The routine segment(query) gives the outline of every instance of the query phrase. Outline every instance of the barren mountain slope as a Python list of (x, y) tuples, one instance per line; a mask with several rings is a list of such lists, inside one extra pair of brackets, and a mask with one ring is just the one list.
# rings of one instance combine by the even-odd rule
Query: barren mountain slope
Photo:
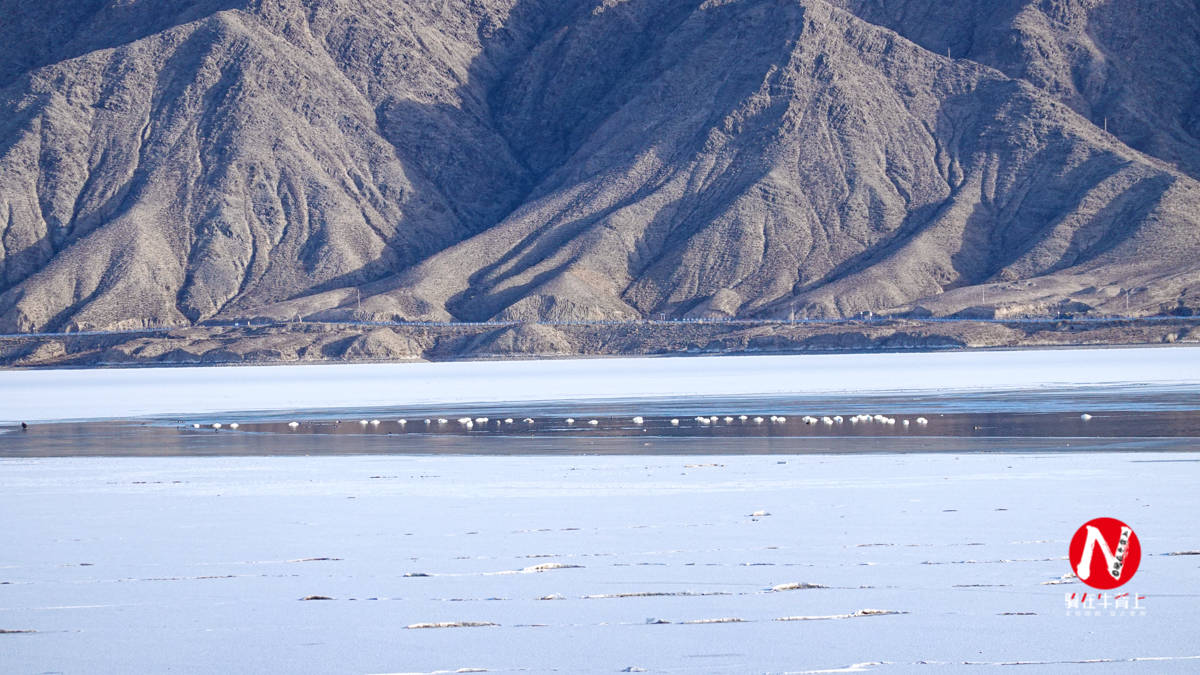
[[(497, 227), (429, 259), (361, 305), (376, 318), (487, 319), (624, 319), (662, 314), (839, 316), (914, 308), (948, 315), (984, 303), (1008, 305), (1001, 311), (1045, 313), (1060, 308), (1125, 303), (1121, 288), (1153, 289), (1134, 296), (1134, 311), (1173, 303), (1194, 282), (1200, 229), (1200, 184), (1126, 147), (1041, 91), (969, 61), (951, 61), (820, 2), (785, 4), (762, 2), (704, 6), (672, 20), (623, 5), (592, 15), (550, 38), (509, 79), (522, 84), (505, 89), (516, 122), (562, 118), (575, 123), (556, 136), (569, 150), (533, 145), (531, 165), (554, 165), (554, 152), (568, 158), (543, 179), (524, 206)], [(673, 25), (672, 34), (648, 53), (639, 27)], [(553, 79), (553, 72), (584, 59), (593, 78)], [(556, 100), (528, 82), (553, 81)], [(595, 79), (611, 73), (613, 81), (597, 96)], [(948, 294), (942, 292), (987, 282), (994, 287)], [(586, 125), (594, 109), (603, 110), (603, 122)], [(326, 317), (343, 317), (358, 305), (349, 304)], [(623, 57), (635, 48), (644, 50), (634, 62)], [(615, 31), (612, 20), (634, 29)], [(626, 69), (608, 66), (617, 57)]]
[(1200, 268), (1200, 185), (1197, 181), (1197, 21), (1193, 3), (1172, 0), (1149, 9), (1130, 3), (1032, 2), (960, 3), (948, 14), (927, 2), (882, 2), (637, 0), (276, 1), (56, 3), (51, 27), (15, 0), (0, 0), (0, 17), (18, 17), (0, 32), (20, 36), (30, 47), (0, 49), (0, 331), (111, 328), (254, 317), (414, 319), (625, 319), (652, 316), (844, 316), (862, 313), (1147, 313), (1198, 305), (1194, 291)]
[[(0, 311), (4, 330), (116, 327), (203, 320), (223, 310), (254, 306), (327, 288), (352, 286), (397, 270), (497, 221), (516, 202), (524, 173), (489, 126), (483, 97), (459, 86), (480, 63), (480, 24), (499, 21), (489, 12), (450, 7), (457, 24), (428, 26), (435, 17), (382, 1), (373, 3), (320, 3), (310, 9), (255, 2), (238, 11), (219, 11), (142, 38), (37, 69), (0, 91), (0, 212), (3, 216)], [(114, 21), (97, 26), (116, 32), (110, 42), (119, 43), (125, 27)], [(215, 3), (198, 3), (181, 11), (188, 17)]]
[(1090, 0), (963, 0), (947, 3), (934, 0), (834, 0), (863, 19), (890, 28), (934, 53), (972, 60), (1001, 70), (1012, 77), (1023, 79), (1060, 100), (1101, 128), (1107, 122), (1109, 131), (1134, 148), (1174, 164), (1195, 178), (1200, 178), (1200, 3), (1195, 0), (1166, 0), (1150, 3)]

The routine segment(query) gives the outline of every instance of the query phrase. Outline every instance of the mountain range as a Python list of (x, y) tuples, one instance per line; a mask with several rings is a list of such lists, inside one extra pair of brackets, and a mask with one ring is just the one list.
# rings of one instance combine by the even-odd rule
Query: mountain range
[(1200, 313), (1200, 2), (1108, 0), (531, 0), (0, 0), (0, 333), (128, 329), (248, 321), (570, 322), (684, 318), (1137, 316)]

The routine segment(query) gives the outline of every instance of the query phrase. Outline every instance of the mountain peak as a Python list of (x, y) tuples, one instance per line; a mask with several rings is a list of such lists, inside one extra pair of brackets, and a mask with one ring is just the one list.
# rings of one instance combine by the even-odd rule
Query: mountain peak
[(1078, 313), (1145, 315), (1193, 305), (1200, 255), (1200, 21), (1191, 2), (1170, 0), (1148, 10), (1082, 2), (936, 3), (821, 0), (700, 2), (630, 1), (272, 2), (53, 2), (34, 8), (4, 0), (0, 76), (0, 326), (5, 332), (127, 328), (257, 318), (489, 321), (633, 320), (656, 317), (1026, 316), (1052, 315), (1069, 305)]

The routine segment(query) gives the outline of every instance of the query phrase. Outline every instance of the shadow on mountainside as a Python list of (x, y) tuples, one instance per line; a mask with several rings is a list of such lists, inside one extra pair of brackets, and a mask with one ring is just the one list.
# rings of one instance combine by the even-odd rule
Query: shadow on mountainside
[(246, 7), (254, 0), (195, 0), (183, 3), (172, 0), (138, 0), (134, 2), (116, 2), (112, 0), (41, 0), (35, 3), (24, 0), (0, 0), (0, 91), (29, 71), (99, 50), (117, 47), (224, 10)]

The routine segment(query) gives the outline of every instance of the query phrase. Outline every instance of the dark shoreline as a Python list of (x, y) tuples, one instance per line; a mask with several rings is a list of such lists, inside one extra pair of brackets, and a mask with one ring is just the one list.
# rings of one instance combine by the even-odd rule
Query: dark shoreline
[(1148, 317), (1137, 319), (1076, 319), (950, 320), (890, 319), (793, 322), (754, 321), (660, 322), (541, 324), (456, 324), (303, 322), (257, 326), (209, 326), (153, 328), (116, 332), (37, 334), (0, 336), (0, 368), (82, 368), (113, 367), (490, 360), (641, 356), (894, 353), (955, 350), (1093, 348), (1165, 345), (1200, 342), (1200, 317)]
[(299, 443), (296, 437), (257, 437), (244, 433), (238, 444), (170, 442), (163, 436), (112, 438), (122, 441), (119, 451), (109, 447), (83, 447), (64, 437), (59, 443), (14, 446), (5, 444), (0, 451), (0, 460), (84, 457), (107, 459), (143, 457), (224, 457), (375, 456), (415, 457), (454, 456), (647, 456), (821, 455), (860, 454), (1050, 454), (1080, 452), (1168, 452), (1193, 453), (1200, 449), (1200, 437), (1161, 438), (1133, 437), (1095, 438), (1025, 438), (1003, 437), (977, 438), (933, 437), (900, 439), (875, 437), (843, 438), (712, 439), (648, 437), (632, 444), (628, 438), (560, 439), (537, 438), (529, 440), (500, 437), (467, 440), (460, 437), (443, 437), (434, 442), (401, 445), (385, 437), (361, 437), (349, 443), (330, 444), (318, 436), (310, 436)]

